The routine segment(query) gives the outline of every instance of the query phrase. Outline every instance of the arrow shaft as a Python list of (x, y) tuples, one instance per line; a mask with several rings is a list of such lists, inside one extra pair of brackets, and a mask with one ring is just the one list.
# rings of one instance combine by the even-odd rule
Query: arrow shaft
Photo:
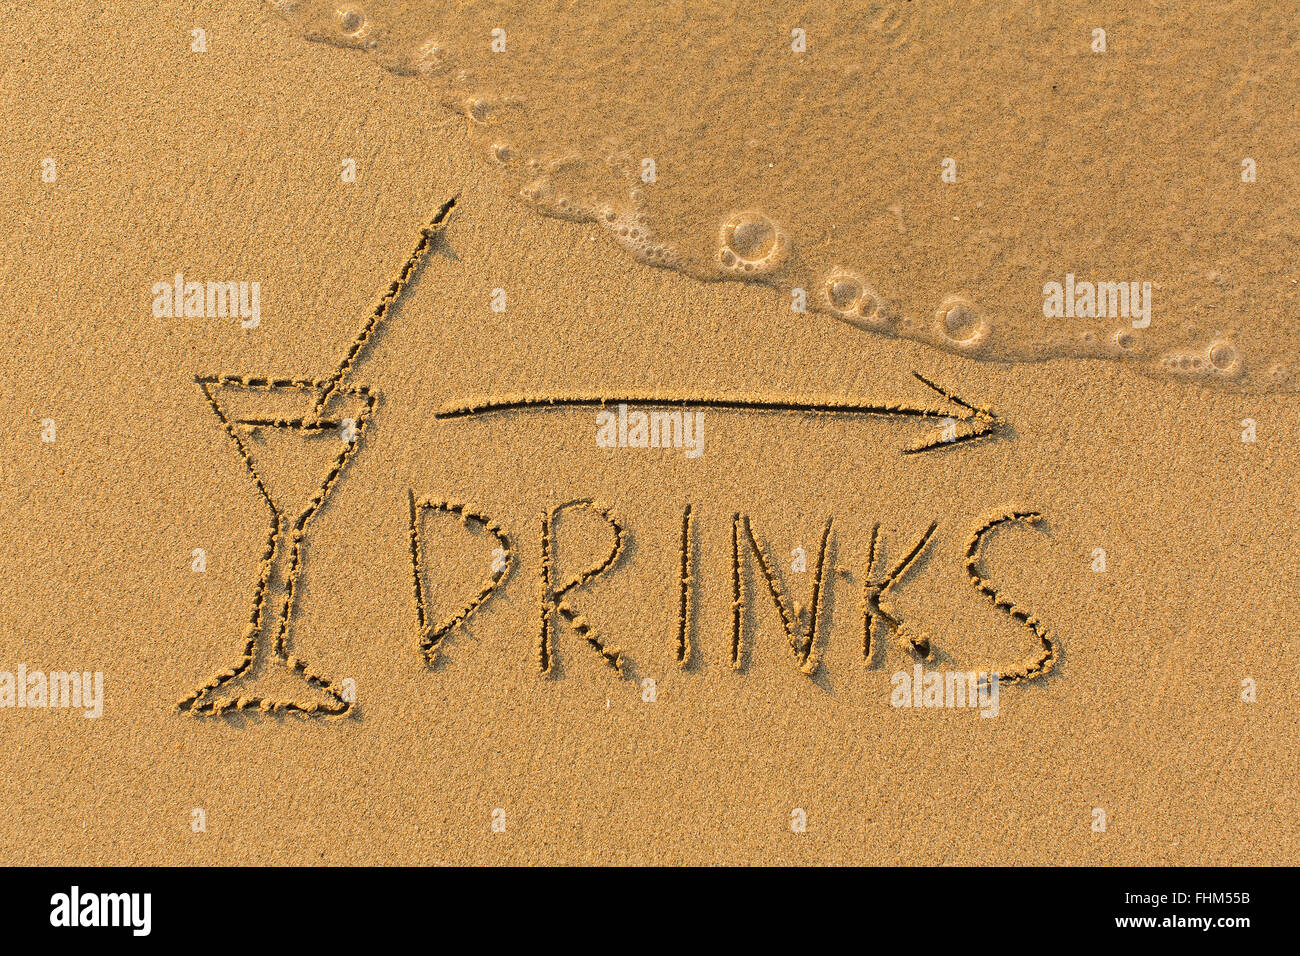
[(632, 395), (617, 397), (586, 395), (565, 395), (561, 396), (515, 396), (499, 398), (484, 398), (442, 407), (433, 415), (437, 419), (468, 417), (489, 413), (519, 410), (555, 410), (569, 408), (629, 405), (689, 407), (739, 411), (789, 412), (817, 414), (852, 414), (930, 418), (965, 417), (941, 410), (917, 408), (907, 406), (835, 401), (803, 402), (763, 398), (725, 398), (700, 396)]

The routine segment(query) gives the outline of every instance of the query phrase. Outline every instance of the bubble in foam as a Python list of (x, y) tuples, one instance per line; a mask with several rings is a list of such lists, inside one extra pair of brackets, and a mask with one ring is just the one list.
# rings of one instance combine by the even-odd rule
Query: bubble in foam
[(954, 295), (944, 299), (935, 314), (937, 329), (945, 343), (965, 351), (977, 349), (986, 342), (989, 332), (989, 326), (973, 303), (963, 297)]
[(465, 109), (465, 115), (473, 121), (480, 124), (484, 124), (488, 122), (492, 109), (491, 104), (485, 99), (481, 97), (477, 97), (466, 100)]
[(857, 274), (836, 270), (827, 276), (823, 286), (823, 295), (826, 303), (834, 314), (845, 321), (866, 328), (878, 329), (885, 324), (883, 305), (875, 291)]
[(771, 253), (777, 243), (777, 234), (774, 224), (762, 215), (745, 215), (724, 226), (724, 240), (729, 248), (738, 258), (750, 260), (762, 259)]
[(781, 264), (788, 250), (788, 240), (784, 234), (769, 217), (757, 211), (747, 211), (729, 217), (723, 222), (720, 232), (721, 247), (718, 254), (719, 263), (729, 271), (755, 273), (769, 272)]
[(1211, 344), (1208, 350), (1208, 359), (1215, 372), (1222, 375), (1235, 374), (1240, 364), (1239, 356), (1234, 346), (1224, 341), (1219, 341)]
[(1203, 375), (1209, 371), (1209, 362), (1201, 356), (1190, 352), (1180, 350), (1166, 353), (1161, 357), (1160, 364), (1166, 370), (1175, 374), (1184, 376)]
[(348, 37), (357, 37), (364, 31), (367, 21), (364, 11), (356, 7), (349, 6), (338, 8), (335, 12), (336, 22), (341, 33)]
[(863, 282), (856, 276), (841, 273), (828, 276), (824, 287), (826, 299), (831, 308), (840, 313), (848, 313), (854, 311), (863, 292), (864, 288)]
[(671, 266), (678, 262), (675, 250), (658, 240), (646, 222), (645, 216), (636, 210), (619, 210), (607, 205), (599, 210), (596, 219), (621, 246), (633, 254), (639, 261), (658, 266)]

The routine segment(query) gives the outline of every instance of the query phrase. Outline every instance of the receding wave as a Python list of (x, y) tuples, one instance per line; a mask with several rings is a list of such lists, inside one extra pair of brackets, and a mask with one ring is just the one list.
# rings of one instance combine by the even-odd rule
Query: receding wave
[(304, 38), (357, 50), (385, 68), (426, 84), (443, 106), (459, 115), (476, 150), (513, 182), (521, 199), (543, 214), (600, 225), (638, 260), (707, 280), (735, 280), (769, 285), (811, 321), (842, 320), (870, 334), (903, 337), (987, 361), (1034, 361), (1063, 356), (1120, 360), (1152, 373), (1245, 391), (1300, 390), (1300, 212), (1293, 166), (1300, 138), (1295, 112), (1300, 37), (1284, 5), (1230, 5), (1213, 24), (1164, 2), (1089, 12), (1068, 4), (846, 2), (817, 9), (804, 4), (559, 2), (438, 4), (410, 2), (346, 4), (280, 1), (272, 6)]

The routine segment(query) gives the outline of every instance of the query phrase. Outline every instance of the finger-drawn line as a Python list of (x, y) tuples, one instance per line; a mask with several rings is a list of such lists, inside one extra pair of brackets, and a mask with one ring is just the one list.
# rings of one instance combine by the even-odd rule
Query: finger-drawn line
[(752, 524), (748, 515), (742, 515), (742, 526), (762, 575), (769, 585), (769, 590), (783, 626), (790, 649), (798, 661), (802, 647), (802, 638), (796, 633), (793, 613), (786, 605), (783, 589), (778, 586), (766, 549), (760, 544), (752, 529)]
[(819, 618), (822, 612), (823, 594), (823, 583), (830, 537), (833, 521), (832, 517), (827, 520), (822, 535), (813, 584), (809, 627), (806, 639), (801, 650), (801, 666), (808, 673), (813, 673), (819, 665), (819, 659), (815, 654), (815, 645)]
[(787, 643), (802, 671), (810, 676), (818, 669), (819, 661), (813, 654), (824, 591), (822, 586), (826, 569), (826, 558), (833, 518), (829, 518), (823, 531), (814, 578), (808, 632), (804, 633), (801, 617), (787, 605), (786, 596), (769, 554), (754, 532), (748, 515), (733, 515), (733, 614), (732, 667), (740, 668), (743, 645), (743, 611), (745, 600), (745, 583), (740, 551), (739, 529), (743, 528), (756, 562), (765, 581), (781, 620)]
[(932, 522), (911, 550), (881, 579), (874, 577), (879, 553), (878, 549), (880, 524), (873, 526), (866, 569), (862, 587), (863, 643), (864, 665), (871, 666), (878, 642), (877, 635), (882, 637), (886, 631), (893, 630), (904, 648), (914, 652), (924, 660), (931, 660), (933, 655), (932, 643), (928, 633), (914, 629), (883, 603), (891, 589), (896, 586), (915, 564), (931, 540), (937, 528), (937, 522)]
[(417, 636), (422, 640), (426, 624), (426, 608), (423, 592), (422, 576), (420, 572), (422, 561), (420, 538), (418, 531), (418, 510), (413, 490), (408, 487), (409, 539), (409, 549), (412, 567), (413, 591), (417, 622)]
[(366, 317), (339, 365), (329, 377), (325, 379), (315, 407), (315, 413), (320, 414), (331, 396), (354, 367), (360, 354), (369, 342), (374, 332), (400, 298), (424, 257), (441, 238), (442, 230), (459, 198), (459, 192), (443, 203), (428, 224), (422, 227), (416, 245), (387, 289)]
[(540, 592), (540, 630), (537, 645), (537, 659), (540, 672), (544, 674), (550, 673), (553, 623), (549, 611), (548, 597), (550, 593), (551, 569), (551, 528), (552, 512), (543, 513), (541, 529)]
[(923, 441), (905, 450), (907, 455), (989, 436), (995, 432), (1002, 419), (988, 409), (970, 404), (915, 372), (914, 377), (958, 407), (955, 411), (894, 404), (878, 404), (827, 397), (804, 401), (753, 395), (726, 397), (705, 394), (685, 395), (662, 392), (631, 393), (618, 396), (574, 393), (554, 396), (519, 394), (480, 398), (444, 405), (434, 413), (435, 419), (463, 418), (509, 411), (547, 411), (586, 407), (603, 408), (610, 405), (680, 406), (732, 411), (782, 412), (818, 415), (849, 415), (898, 416), (925, 419), (951, 419), (966, 423), (969, 430), (950, 438), (941, 437)]
[[(466, 624), (468, 620), (507, 578), (514, 559), (513, 549), (505, 531), (487, 516), (470, 511), (463, 504), (427, 499), (417, 503), (412, 490), (408, 490), (410, 521), (410, 539), (417, 623), (417, 637), (421, 652), (430, 666), (436, 662), (443, 639), (452, 631)], [(428, 603), (425, 599), (422, 581), (424, 563), (419, 531), (419, 519), (422, 512), (428, 509), (456, 516), (463, 527), (469, 528), (469, 522), (474, 522), (493, 535), (503, 554), (499, 564), (495, 558), (491, 571), (475, 596), (457, 611), (435, 624), (430, 624)]]
[(679, 613), (677, 636), (675, 647), (675, 657), (679, 665), (685, 667), (689, 662), (692, 650), (690, 639), (692, 605), (690, 592), (694, 576), (694, 558), (692, 544), (692, 505), (688, 503), (684, 508), (681, 531)]
[(1012, 522), (1036, 524), (1044, 518), (1039, 512), (1007, 512), (989, 519), (975, 531), (968, 542), (966, 550), (965, 569), (974, 587), (988, 598), (994, 606), (1029, 628), (1040, 643), (1040, 653), (1016, 669), (997, 675), (999, 682), (1016, 683), (1033, 679), (1049, 673), (1059, 658), (1059, 650), (1045, 625), (1028, 610), (1001, 596), (1001, 592), (989, 583), (981, 563), (982, 548), (986, 537), (997, 528)]
[[(585, 617), (576, 612), (565, 596), (570, 592), (586, 584), (612, 566), (624, 550), (626, 531), (608, 509), (598, 506), (590, 499), (576, 499), (553, 508), (543, 515), (541, 535), (542, 560), (540, 578), (541, 602), (541, 619), (537, 653), (540, 673), (550, 674), (554, 661), (554, 624), (552, 610), (561, 617), (622, 676), (625, 662), (621, 648), (609, 646)], [(604, 559), (581, 572), (559, 588), (553, 588), (551, 582), (554, 547), (554, 521), (562, 512), (577, 508), (588, 508), (605, 520), (613, 532), (613, 542), (610, 552)]]
[(741, 517), (738, 513), (733, 513), (731, 534), (732, 574), (732, 624), (731, 661), (733, 669), (739, 669), (741, 665), (743, 646), (743, 624), (745, 605), (745, 584), (741, 566), (739, 539), (739, 532)]
[(863, 660), (865, 665), (871, 667), (876, 643), (874, 632), (877, 620), (883, 620), (883, 616), (878, 610), (873, 597), (878, 598), (878, 587), (873, 578), (876, 561), (880, 525), (878, 522), (873, 525), (869, 545), (868, 555), (863, 576), (861, 605), (863, 620)]

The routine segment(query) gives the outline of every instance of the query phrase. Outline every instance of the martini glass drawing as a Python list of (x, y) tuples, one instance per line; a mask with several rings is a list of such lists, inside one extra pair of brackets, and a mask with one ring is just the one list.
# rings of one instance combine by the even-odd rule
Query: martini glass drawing
[(365, 320), (338, 367), (326, 378), (308, 379), (213, 376), (195, 378), (197, 386), (237, 452), (269, 513), (270, 521), (239, 661), (205, 682), (180, 703), (181, 710), (195, 716), (218, 715), (228, 711), (292, 712), (310, 716), (344, 716), (353, 709), (353, 697), (340, 683), (317, 673), (292, 651), (292, 626), (304, 561), (307, 529), (359, 448), (378, 396), (367, 386), (345, 381), (376, 329), (401, 296), (424, 256), (436, 243), (455, 202), (454, 196), (421, 231), (416, 247)]
[[(302, 569), (307, 529), (355, 452), (375, 404), (375, 395), (364, 385), (338, 388), (343, 415), (318, 415), (311, 412), (325, 383), (312, 380), (268, 380), (225, 378), (199, 378), (197, 385), (241, 457), (271, 517), (240, 661), (199, 688), (180, 706), (196, 714), (218, 714), (227, 709), (251, 709), (342, 716), (352, 707), (341, 685), (312, 671), (307, 662), (290, 653), (290, 633), (297, 587)], [(308, 702), (300, 700), (304, 692), (319, 699)], [(263, 407), (289, 414), (264, 414)]]

